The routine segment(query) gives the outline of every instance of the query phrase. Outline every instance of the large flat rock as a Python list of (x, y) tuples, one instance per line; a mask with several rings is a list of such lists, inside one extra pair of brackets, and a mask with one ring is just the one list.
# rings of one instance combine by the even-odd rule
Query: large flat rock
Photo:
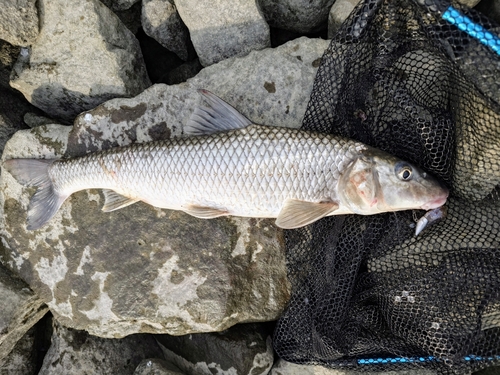
[[(34, 189), (23, 187), (9, 174), (3, 170), (0, 185), (0, 225), (5, 247), (2, 252), (4, 263), (20, 275), (48, 305), (58, 320), (68, 327), (86, 330), (94, 335), (105, 337), (121, 337), (134, 333), (166, 333), (174, 335), (223, 330), (237, 323), (276, 320), (288, 301), (290, 288), (287, 280), (282, 233), (270, 219), (247, 219), (232, 217), (209, 220), (196, 219), (181, 212), (162, 210), (140, 203), (109, 213), (102, 213), (103, 195), (94, 189), (72, 195), (48, 224), (37, 231), (26, 231), (26, 208)], [(79, 155), (115, 146), (181, 136), (183, 125), (201, 99), (197, 88), (206, 88), (222, 97), (255, 122), (284, 126), (299, 127), (308, 100), (319, 59), (329, 42), (303, 38), (277, 48), (252, 53), (243, 59), (233, 58), (207, 68), (187, 83), (174, 86), (155, 85), (132, 99), (114, 99), (78, 117), (73, 127), (47, 125), (16, 133), (6, 146), (2, 159), (22, 157), (46, 158)]]

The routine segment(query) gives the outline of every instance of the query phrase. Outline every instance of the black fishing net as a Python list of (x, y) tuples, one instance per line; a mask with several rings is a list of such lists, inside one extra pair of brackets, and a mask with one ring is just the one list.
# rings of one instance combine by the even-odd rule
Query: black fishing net
[(500, 58), (494, 50), (495, 45), (461, 30), (466, 22), (478, 25), (498, 35), (499, 29), (480, 13), (453, 5), (467, 18), (454, 25), (442, 17), (448, 7), (441, 3), (406, 0), (366, 0), (357, 7), (332, 41), (322, 60), (303, 124), (304, 129), (346, 136), (379, 148), (417, 165), (440, 178), (450, 189), (447, 217), (415, 237), (415, 222), (425, 211), (408, 211), (370, 216), (333, 216), (301, 229), (286, 232), (287, 263), (292, 292), (291, 303), (277, 324), (274, 343), (278, 355), (287, 361), (303, 364), (318, 364), (333, 368), (363, 372), (425, 368), (437, 373), (468, 373), (500, 363)]

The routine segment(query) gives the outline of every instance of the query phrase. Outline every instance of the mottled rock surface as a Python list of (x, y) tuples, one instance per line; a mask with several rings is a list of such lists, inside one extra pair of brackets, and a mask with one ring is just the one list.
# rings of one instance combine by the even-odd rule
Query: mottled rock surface
[(264, 375), (268, 373), (273, 363), (273, 351), (271, 337), (268, 332), (262, 325), (254, 324), (235, 325), (224, 332), (205, 334), (195, 334), (177, 337), (164, 335), (156, 336), (164, 352), (165, 357), (169, 362), (173, 363), (186, 374), (209, 375), (216, 373), (239, 375)]
[(269, 26), (261, 15), (255, 2), (246, 0), (206, 0), (202, 8), (198, 0), (175, 0), (175, 4), (181, 17), (188, 29), (193, 43), (202, 65), (207, 66), (234, 56), (246, 56), (250, 51), (263, 49), (270, 46)]
[(351, 370), (340, 370), (332, 369), (317, 365), (301, 365), (288, 362), (281, 359), (278, 359), (269, 373), (269, 375), (437, 375), (437, 371), (420, 369), (408, 370), (383, 371), (377, 372), (368, 371), (361, 369), (359, 371)]
[[(138, 332), (179, 334), (223, 330), (239, 322), (273, 320), (278, 318), (289, 298), (289, 287), (286, 276), (282, 232), (274, 226), (273, 221), (228, 217), (211, 220), (196, 219), (181, 212), (162, 210), (140, 203), (109, 213), (100, 212), (104, 197), (97, 191), (84, 191), (74, 194), (46, 226), (37, 231), (28, 232), (25, 228), (26, 208), (33, 189), (23, 188), (7, 173), (2, 173), (2, 235), (5, 239), (4, 262), (21, 275), (49, 306), (57, 318), (67, 326), (86, 330), (95, 335), (106, 337), (119, 337)], [(252, 53), (245, 58), (228, 60), (208, 68), (186, 83), (175, 86), (155, 85), (133, 99), (114, 99), (78, 117), (73, 128), (56, 125), (48, 125), (17, 133), (7, 145), (3, 158), (73, 156), (115, 146), (182, 135), (182, 127), (200, 100), (196, 88), (207, 88), (227, 100), (251, 119), (259, 123), (299, 127), (308, 99), (318, 60), (328, 42), (304, 38), (275, 49)], [(244, 81), (248, 86), (238, 85)]]
[(0, 374), (4, 375), (28, 375), (35, 374), (36, 369), (34, 356), (36, 348), (34, 348), (35, 340), (35, 327), (32, 327), (16, 344), (15, 346), (8, 355), (0, 360)]
[(0, 38), (11, 44), (19, 46), (26, 46), (34, 42), (38, 34), (38, 23), (39, 25), (38, 13), (36, 5), (37, 1), (35, 0), (2, 0), (0, 15)]
[(318, 1), (300, 0), (257, 0), (264, 16), (270, 26), (282, 29), (303, 33), (308, 33), (317, 31), (322, 29), (326, 29), (327, 25), (327, 20), (330, 9), (335, 0), (322, 0)]
[(179, 368), (172, 364), (162, 359), (154, 358), (144, 360), (138, 365), (134, 372), (134, 375), (185, 375)]
[(78, 113), (92, 108), (109, 99), (116, 97), (128, 97), (136, 95), (150, 85), (138, 43), (135, 37), (121, 22), (117, 16), (97, 0), (76, 0), (69, 2), (65, 0), (41, 0), (38, 2), (42, 18), (40, 34), (31, 48), (23, 48), (11, 76), (11, 86), (22, 92), (29, 102), (53, 116), (67, 122), (72, 121)]
[(40, 298), (33, 293), (24, 282), (13, 275), (7, 269), (0, 265), (0, 299), (2, 306), (0, 313), (0, 363), (5, 359), (15, 346), (32, 326), (40, 320), (48, 311), (47, 307)]
[(8, 139), (18, 130), (28, 128), (23, 122), (23, 118), (26, 113), (34, 111), (40, 113), (40, 111), (26, 101), (24, 97), (18, 92), (10, 87), (9, 82), (10, 72), (15, 62), (20, 51), (20, 47), (15, 47), (4, 41), (0, 40), (0, 151), (2, 151)]
[(160, 43), (164, 47), (170, 51), (175, 52), (182, 60), (188, 60), (189, 31), (182, 21), (178, 13), (173, 0), (142, 0), (142, 25), (145, 32)]
[(64, 328), (54, 319), (54, 330), (51, 346), (43, 361), (43, 365), (38, 375), (77, 375), (86, 374), (103, 375), (108, 374), (133, 375), (135, 369), (144, 358), (161, 357), (161, 350), (151, 335), (132, 335), (122, 339), (104, 339), (91, 336), (87, 332)]

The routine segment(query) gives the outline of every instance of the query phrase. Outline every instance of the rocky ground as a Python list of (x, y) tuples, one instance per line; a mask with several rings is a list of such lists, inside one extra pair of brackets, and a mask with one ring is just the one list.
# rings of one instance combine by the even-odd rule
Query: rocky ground
[[(71, 196), (48, 226), (34, 232), (25, 230), (26, 208), (32, 191), (21, 186), (3, 170), (0, 181), (0, 301), (0, 374), (166, 374), (175, 375), (222, 374), (276, 375), (309, 374), (335, 375), (348, 372), (288, 363), (274, 356), (271, 337), (275, 321), (286, 306), (290, 293), (285, 264), (283, 233), (268, 220), (232, 218), (198, 220), (182, 213), (156, 209), (141, 203), (110, 213), (100, 213), (103, 197), (100, 191), (84, 191)], [(75, 156), (115, 146), (182, 136), (183, 125), (201, 99), (197, 89), (208, 89), (227, 101), (254, 122), (276, 126), (299, 127), (322, 55), (334, 33), (356, 4), (357, 0), (257, 0), (207, 0), (202, 3), (195, 0), (4, 0), (0, 12), (0, 147), (2, 158)], [(500, 21), (500, 9), (494, 0), (482, 0), (477, 8)], [(463, 0), (468, 6), (475, 6), (479, 1)], [(432, 374), (423, 370), (399, 373)]]

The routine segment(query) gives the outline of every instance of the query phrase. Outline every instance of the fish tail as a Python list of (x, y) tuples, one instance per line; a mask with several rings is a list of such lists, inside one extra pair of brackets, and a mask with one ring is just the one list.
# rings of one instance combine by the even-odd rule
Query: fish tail
[(4, 162), (5, 169), (11, 174), (22, 184), (26, 186), (33, 186), (37, 187), (37, 191), (32, 197), (28, 206), (27, 225), (27, 230), (35, 230), (41, 227), (53, 217), (60, 207), (68, 195), (62, 194), (56, 190), (49, 175), (49, 169), (55, 160), (35, 159), (11, 159)]

